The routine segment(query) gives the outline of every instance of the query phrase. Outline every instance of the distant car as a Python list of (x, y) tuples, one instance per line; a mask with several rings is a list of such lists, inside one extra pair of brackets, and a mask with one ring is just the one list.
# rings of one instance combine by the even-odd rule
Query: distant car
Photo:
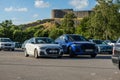
[(35, 37), (30, 39), (29, 39), (26, 44), (25, 47), (25, 56), (28, 57), (29, 55), (33, 55), (36, 59), (37, 58), (41, 56), (42, 57), (52, 57), (61, 58), (63, 54), (63, 50), (61, 46), (60, 45), (55, 43), (51, 38), (45, 37)]
[(19, 42), (15, 42), (15, 48), (21, 48), (21, 43)]
[(1, 50), (5, 49), (14, 51), (15, 47), (15, 43), (9, 38), (0, 38), (0, 50)]
[(23, 51), (25, 48), (25, 44), (26, 44), (28, 40), (25, 40), (22, 44), (21, 48), (22, 48)]
[(59, 43), (63, 48), (64, 52), (65, 53), (69, 53), (70, 58), (71, 57), (75, 57), (77, 55), (89, 55), (93, 58), (95, 58), (97, 54), (97, 49), (94, 43), (88, 41), (82, 36), (75, 34), (66, 34), (62, 35), (55, 40), (55, 42)]
[(113, 45), (117, 42), (114, 40), (106, 40), (103, 42), (111, 46), (115, 46)]
[(91, 39), (90, 41), (96, 44), (98, 48), (98, 53), (107, 53), (112, 54), (112, 50), (113, 46), (111, 46), (105, 43), (104, 42), (103, 40)]
[(113, 48), (112, 61), (119, 69), (120, 71), (120, 37), (117, 42), (115, 44)]

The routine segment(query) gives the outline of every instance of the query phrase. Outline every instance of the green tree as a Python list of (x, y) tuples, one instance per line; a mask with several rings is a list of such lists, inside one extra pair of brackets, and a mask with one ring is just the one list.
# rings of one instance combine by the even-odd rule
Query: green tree
[[(88, 17), (90, 18), (84, 18), (81, 22), (79, 30), (82, 32), (79, 32), (88, 37), (90, 37), (100, 39), (114, 39), (118, 38), (119, 34), (120, 36), (119, 32), (120, 26), (119, 28), (120, 24), (119, 22), (120, 20), (120, 13), (118, 12), (119, 8), (119, 7), (111, 2), (107, 2), (106, 0), (98, 0), (98, 4), (100, 5), (96, 5), (94, 9), (92, 14)], [(77, 32), (78, 34), (78, 31)]]
[(14, 30), (13, 35), (14, 41), (21, 42), (25, 41), (24, 40), (24, 35), (22, 31), (20, 30)]
[(117, 17), (120, 17), (119, 13), (118, 12), (118, 7), (110, 2), (106, 2), (106, 0), (99, 0), (102, 1), (98, 3), (100, 4), (98, 5), (94, 8), (94, 12), (95, 12), (93, 16), (92, 15), (90, 21), (91, 25), (91, 29), (92, 27), (96, 30), (93, 30), (95, 35), (94, 36), (98, 38), (107, 39), (112, 39), (116, 37), (113, 36), (111, 36), (116, 34), (116, 29), (118, 29), (118, 27), (120, 24), (119, 23), (120, 19)]
[(64, 29), (55, 28), (53, 29), (52, 29), (49, 35), (49, 37), (50, 37), (54, 39), (56, 39), (56, 38), (64, 33), (63, 30)]
[(90, 37), (90, 33), (88, 31), (89, 27), (88, 20), (89, 22), (89, 17), (85, 17), (80, 21), (80, 25), (76, 27), (76, 32), (74, 33), (78, 34), (88, 37)]
[(75, 13), (69, 13), (65, 15), (61, 24), (62, 29), (64, 29), (64, 32), (70, 34), (74, 33), (75, 32), (74, 21), (75, 17), (76, 18), (74, 14)]
[(37, 25), (39, 26), (30, 27), (25, 30), (27, 39), (31, 38), (32, 37), (36, 36), (36, 37), (41, 34), (41, 33), (44, 28), (45, 27), (41, 25)]
[(49, 31), (50, 30), (46, 30), (41, 29), (37, 30), (34, 34), (34, 37), (48, 37)]

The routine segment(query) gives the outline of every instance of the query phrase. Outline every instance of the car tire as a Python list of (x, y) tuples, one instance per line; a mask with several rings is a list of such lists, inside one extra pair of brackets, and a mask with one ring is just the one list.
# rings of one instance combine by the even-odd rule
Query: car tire
[(96, 56), (96, 54), (92, 54), (91, 57), (91, 58), (95, 58)]
[(26, 57), (28, 57), (29, 56), (26, 49), (24, 50), (25, 56)]
[(36, 48), (34, 51), (34, 56), (37, 60), (38, 56), (38, 50)]
[(119, 71), (120, 69), (120, 60), (118, 65)]
[(62, 56), (57, 56), (57, 58), (62, 58)]
[(109, 54), (112, 54), (112, 52), (109, 52)]
[(68, 51), (70, 58), (71, 58), (75, 57), (74, 52), (73, 52), (71, 47), (69, 47)]
[(13, 51), (16, 49), (11, 49)]

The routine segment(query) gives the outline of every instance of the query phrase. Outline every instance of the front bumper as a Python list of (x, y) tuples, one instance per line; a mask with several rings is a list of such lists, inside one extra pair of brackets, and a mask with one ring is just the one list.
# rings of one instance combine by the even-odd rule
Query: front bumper
[(60, 49), (58, 52), (54, 51), (53, 52), (47, 51), (47, 49), (43, 50), (40, 50), (38, 56), (45, 57), (61, 57), (63, 54), (63, 50)]
[(10, 46), (2, 46), (4, 47), (0, 47), (0, 49), (14, 49), (16, 47)]
[(82, 46), (76, 46), (72, 48), (73, 51), (75, 55), (97, 55), (98, 52), (96, 47), (92, 45), (93, 46), (89, 45), (86, 45), (88, 46), (84, 45)]
[(109, 46), (110, 47), (98, 47), (98, 52), (101, 53), (111, 53), (112, 55), (112, 50), (113, 48)]
[(120, 61), (120, 58), (117, 56), (112, 56), (112, 61), (114, 65), (118, 66)]
[(95, 55), (93, 54), (97, 55), (98, 52), (92, 51), (85, 52), (81, 51), (82, 52), (74, 52), (75, 55)]

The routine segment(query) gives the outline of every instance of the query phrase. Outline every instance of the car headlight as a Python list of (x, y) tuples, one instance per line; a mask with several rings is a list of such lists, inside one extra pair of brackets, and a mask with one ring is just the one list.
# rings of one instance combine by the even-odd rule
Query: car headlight
[(3, 45), (5, 44), (0, 44)]

